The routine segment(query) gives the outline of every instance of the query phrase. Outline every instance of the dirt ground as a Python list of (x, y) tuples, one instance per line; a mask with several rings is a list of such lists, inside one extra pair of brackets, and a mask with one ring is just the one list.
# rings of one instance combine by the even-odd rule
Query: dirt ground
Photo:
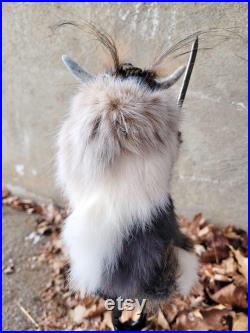
[(3, 270), (8, 273), (3, 275), (3, 294), (2, 298), (3, 306), (3, 330), (32, 330), (36, 329), (35, 323), (28, 319), (28, 313), (36, 322), (43, 312), (43, 305), (40, 299), (40, 293), (46, 284), (49, 272), (49, 266), (37, 259), (41, 251), (41, 246), (45, 239), (43, 238), (38, 238), (33, 234), (35, 225), (36, 215), (28, 215), (24, 212), (16, 210), (10, 207), (3, 206), (2, 214), (3, 218), (2, 226), (3, 238), (2, 260)]

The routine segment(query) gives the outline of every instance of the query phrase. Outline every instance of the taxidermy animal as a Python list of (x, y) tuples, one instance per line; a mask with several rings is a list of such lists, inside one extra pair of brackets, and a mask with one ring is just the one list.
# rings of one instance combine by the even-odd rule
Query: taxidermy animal
[(170, 186), (172, 170), (178, 155), (180, 144), (180, 107), (168, 89), (178, 80), (185, 71), (185, 67), (178, 68), (172, 75), (162, 79), (153, 67), (149, 69), (141, 69), (129, 63), (121, 63), (114, 43), (111, 37), (95, 29), (98, 40), (109, 50), (113, 60), (113, 67), (105, 72), (94, 76), (84, 70), (67, 56), (63, 56), (63, 62), (80, 82), (79, 88), (72, 101), (70, 109), (62, 125), (58, 138), (57, 169), (58, 180), (69, 203), (72, 211), (65, 223), (62, 236), (70, 261), (70, 282), (72, 287), (83, 295), (91, 293), (114, 299), (118, 297), (158, 300), (166, 300), (176, 291), (185, 294), (189, 293), (197, 277), (198, 261), (192, 250), (192, 242), (180, 231), (172, 200)]

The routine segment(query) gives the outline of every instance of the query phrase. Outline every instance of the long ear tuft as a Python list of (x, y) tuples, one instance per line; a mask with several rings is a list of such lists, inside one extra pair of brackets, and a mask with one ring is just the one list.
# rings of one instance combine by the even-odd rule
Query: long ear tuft
[(92, 77), (92, 75), (83, 70), (79, 65), (72, 60), (69, 56), (63, 54), (62, 59), (63, 62), (67, 68), (76, 78), (82, 82), (84, 82), (89, 81)]
[(87, 26), (89, 30), (89, 33), (93, 35), (96, 39), (109, 53), (110, 54), (113, 61), (114, 66), (114, 70), (115, 72), (118, 68), (120, 63), (119, 56), (115, 41), (114, 40), (112, 37), (112, 36), (102, 29), (102, 30), (97, 28), (94, 24), (90, 23), (88, 23)]
[(69, 25), (78, 28), (91, 35), (108, 51), (112, 59), (114, 69), (115, 73), (118, 68), (120, 63), (118, 51), (114, 40), (111, 35), (102, 29), (98, 29), (93, 23), (88, 22), (84, 22), (81, 24), (71, 21), (66, 21), (56, 25), (56, 28), (58, 28)]
[(159, 82), (161, 90), (162, 89), (167, 89), (171, 87), (173, 85), (178, 81), (185, 71), (186, 70), (186, 66), (181, 66), (170, 75), (166, 78), (163, 80), (162, 80)]

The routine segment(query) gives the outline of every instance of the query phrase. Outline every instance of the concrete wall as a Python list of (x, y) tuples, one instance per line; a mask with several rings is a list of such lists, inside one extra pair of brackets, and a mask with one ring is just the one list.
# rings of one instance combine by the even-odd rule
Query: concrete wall
[[(16, 189), (59, 200), (59, 194), (54, 184), (53, 171), (54, 143), (57, 129), (68, 107), (69, 101), (77, 86), (76, 82), (65, 69), (61, 62), (61, 54), (68, 53), (94, 74), (102, 68), (100, 60), (96, 55), (100, 53), (91, 37), (72, 27), (65, 27), (55, 31), (54, 26), (64, 20), (91, 21), (104, 28), (120, 40), (130, 56), (130, 60), (138, 65), (147, 65), (164, 45), (168, 47), (180, 39), (195, 31), (216, 28), (226, 29), (205, 35), (200, 48), (212, 48), (208, 50), (200, 50), (185, 104), (182, 128), (184, 140), (181, 156), (175, 170), (173, 185), (174, 197), (178, 211), (189, 217), (200, 210), (214, 223), (247, 226), (247, 3), (52, 3), (3, 3), (3, 63), (4, 67), (3, 80), (4, 85), (3, 120), (3, 181)], [(170, 67), (187, 61), (186, 57), (171, 60)], [(218, 35), (229, 36), (228, 41)], [(234, 33), (228, 31), (233, 29)]]

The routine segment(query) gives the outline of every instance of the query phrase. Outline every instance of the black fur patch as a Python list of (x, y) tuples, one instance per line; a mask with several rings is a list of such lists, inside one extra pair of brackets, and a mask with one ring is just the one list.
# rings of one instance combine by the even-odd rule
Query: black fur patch
[(127, 238), (123, 240), (122, 249), (117, 261), (117, 265), (112, 272), (107, 268), (104, 272), (102, 282), (102, 288), (98, 293), (105, 298), (116, 298), (120, 296), (124, 298), (144, 298), (157, 299), (166, 298), (172, 294), (176, 289), (176, 285), (178, 266), (178, 262), (174, 247), (179, 247), (189, 251), (192, 247), (191, 241), (184, 235), (180, 232), (177, 221), (172, 200), (170, 197), (170, 202), (164, 210), (159, 209), (158, 214), (153, 217), (149, 227), (143, 230), (137, 226), (132, 230)]
[(129, 63), (125, 63), (119, 65), (114, 74), (115, 76), (120, 77), (124, 79), (131, 77), (135, 77), (136, 78), (142, 83), (146, 85), (151, 89), (154, 90), (160, 87), (159, 82), (158, 84), (155, 80), (155, 73), (149, 70), (143, 70), (137, 67), (135, 67), (131, 64)]

